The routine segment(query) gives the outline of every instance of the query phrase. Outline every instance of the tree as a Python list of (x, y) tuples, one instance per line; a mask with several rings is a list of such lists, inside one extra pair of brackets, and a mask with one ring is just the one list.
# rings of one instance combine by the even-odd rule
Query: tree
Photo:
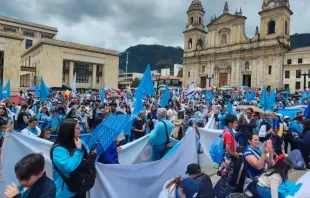
[(177, 78), (178, 77), (183, 77), (183, 68), (181, 68), (178, 72)]
[(138, 87), (141, 80), (142, 79), (140, 79), (136, 77), (136, 78), (133, 79), (131, 87), (133, 88), (137, 88)]

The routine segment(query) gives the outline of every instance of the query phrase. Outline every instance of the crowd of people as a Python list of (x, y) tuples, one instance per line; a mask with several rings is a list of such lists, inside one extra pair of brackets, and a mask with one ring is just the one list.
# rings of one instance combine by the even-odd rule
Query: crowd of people
[[(133, 93), (115, 90), (110, 90), (112, 97), (101, 101), (95, 92), (80, 93), (70, 97), (65, 96), (65, 91), (52, 91), (50, 97), (45, 101), (41, 102), (32, 93), (21, 93), (25, 101), (15, 104), (6, 99), (0, 106), (0, 146), (5, 138), (5, 134), (13, 131), (38, 138), (54, 141), (50, 155), (53, 165), (53, 181), (48, 178), (44, 171), (44, 157), (39, 154), (30, 154), (19, 161), (15, 167), (15, 173), (20, 185), (11, 184), (7, 187), (5, 194), (8, 198), (19, 197), (33, 198), (38, 197), (72, 197), (81, 198), (86, 197), (86, 193), (93, 185), (96, 171), (94, 167), (95, 161), (106, 164), (118, 164), (118, 153), (122, 151), (122, 145), (141, 138), (149, 133), (152, 147), (152, 161), (160, 160), (171, 148), (170, 137), (180, 140), (192, 129), (197, 135), (197, 154), (204, 152), (199, 143), (200, 129), (204, 127), (209, 120), (215, 119), (217, 128), (223, 131), (224, 156), (222, 161), (219, 165), (218, 175), (222, 177), (219, 182), (213, 186), (209, 176), (203, 173), (198, 164), (189, 164), (186, 172), (187, 178), (176, 177), (163, 184), (163, 190), (158, 197), (178, 197), (182, 198), (195, 197), (224, 197), (232, 197), (234, 193), (241, 193), (249, 197), (266, 197), (279, 198), (278, 189), (281, 184), (288, 180), (288, 172), (292, 169), (310, 169), (309, 161), (310, 149), (310, 120), (306, 119), (303, 113), (305, 109), (301, 109), (294, 118), (278, 113), (279, 108), (295, 105), (302, 102), (297, 98), (278, 100), (274, 108), (262, 112), (252, 108), (240, 109), (239, 105), (250, 105), (258, 107), (261, 90), (255, 90), (256, 98), (250, 101), (246, 100), (241, 91), (237, 96), (227, 92), (211, 90), (215, 97), (211, 102), (206, 100), (206, 96), (204, 92), (194, 94), (189, 97), (172, 94), (168, 104), (163, 107), (159, 106), (161, 95), (159, 91), (154, 97), (144, 97), (143, 102), (144, 109), (137, 114), (133, 116)], [(120, 135), (111, 144), (100, 156), (96, 158), (96, 148), (91, 148), (79, 137), (84, 134), (89, 134), (105, 119), (111, 115), (129, 114), (133, 119), (131, 128)], [(290, 157), (286, 157), (292, 152), (297, 153)], [(228, 103), (232, 103), (232, 110), (228, 107)], [(81, 177), (81, 172), (88, 176)]]

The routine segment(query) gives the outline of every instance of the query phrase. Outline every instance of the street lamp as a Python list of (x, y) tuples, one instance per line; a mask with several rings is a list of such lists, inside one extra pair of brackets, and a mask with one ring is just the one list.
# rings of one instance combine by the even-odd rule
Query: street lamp
[(206, 78), (209, 80), (209, 87), (211, 87), (211, 79), (215, 78), (214, 77), (214, 75), (213, 73), (211, 77), (208, 76), (208, 73)]
[(126, 80), (127, 82), (127, 77), (128, 73), (127, 75), (128, 71), (129, 55), (131, 53), (128, 51), (121, 53), (122, 54), (126, 53)]
[(305, 74), (307, 73), (302, 74), (301, 72), (303, 71), (301, 69), (297, 70), (299, 71), (301, 77), (302, 75), (304, 78), (304, 90), (306, 90), (306, 76), (309, 76), (309, 73)]

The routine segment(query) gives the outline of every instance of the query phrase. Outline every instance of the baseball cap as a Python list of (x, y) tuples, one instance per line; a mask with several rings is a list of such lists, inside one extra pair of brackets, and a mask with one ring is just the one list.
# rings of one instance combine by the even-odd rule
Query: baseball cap
[(185, 193), (186, 198), (196, 198), (198, 194), (199, 190), (199, 183), (195, 180), (191, 178), (186, 178), (182, 180), (180, 184), (180, 188), (184, 189), (183, 190), (184, 195)]
[(187, 172), (186, 170), (185, 174), (191, 174), (189, 175), (194, 174), (199, 173), (197, 172), (201, 169), (199, 165), (194, 163), (193, 164), (189, 164), (187, 167)]

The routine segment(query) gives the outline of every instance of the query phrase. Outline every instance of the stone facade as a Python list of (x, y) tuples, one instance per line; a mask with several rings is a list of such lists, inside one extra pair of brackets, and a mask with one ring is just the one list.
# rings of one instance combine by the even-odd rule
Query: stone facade
[[(285, 88), (289, 88), (292, 94), (293, 93), (301, 89), (308, 88), (310, 88), (310, 80), (309, 75), (307, 75), (305, 80), (303, 76), (299, 75), (300, 74), (310, 74), (310, 47), (305, 47), (303, 48), (299, 48), (291, 50), (289, 52), (285, 54), (284, 61), (283, 83)], [(306, 86), (303, 85), (306, 84)]]
[[(52, 27), (0, 16), (0, 78), (4, 84), (7, 80), (11, 80), (11, 88), (13, 92), (21, 89), (39, 84), (40, 77), (42, 76), (47, 86), (52, 87), (60, 87), (65, 86), (70, 87), (75, 73), (77, 73), (77, 79), (83, 77), (84, 79), (77, 83), (77, 88), (94, 89), (101, 89), (103, 85), (107, 88), (116, 88), (118, 84), (118, 79), (119, 51), (110, 50), (57, 40), (56, 39), (57, 29)], [(78, 65), (82, 64), (83, 70), (78, 70)]]
[[(290, 18), (292, 14), (287, 0), (265, 0), (263, 4), (263, 9), (259, 14), (261, 17), (260, 32), (257, 26), (254, 38), (248, 38), (245, 33), (245, 27), (246, 17), (242, 15), (242, 9), (230, 15), (228, 4), (225, 3), (223, 14), (218, 17), (212, 17), (211, 22), (207, 25), (208, 31), (207, 33), (202, 19), (205, 12), (201, 4), (200, 0), (193, 0), (188, 12), (188, 20), (184, 34), (184, 70), (183, 75), (185, 87), (194, 82), (196, 86), (204, 88), (210, 86), (214, 86), (218, 87), (226, 85), (237, 87), (243, 85), (251, 87), (262, 87), (265, 85), (274, 88), (283, 88), (283, 66), (285, 53), (289, 50), (290, 42)], [(287, 3), (278, 5), (279, 1)]]

